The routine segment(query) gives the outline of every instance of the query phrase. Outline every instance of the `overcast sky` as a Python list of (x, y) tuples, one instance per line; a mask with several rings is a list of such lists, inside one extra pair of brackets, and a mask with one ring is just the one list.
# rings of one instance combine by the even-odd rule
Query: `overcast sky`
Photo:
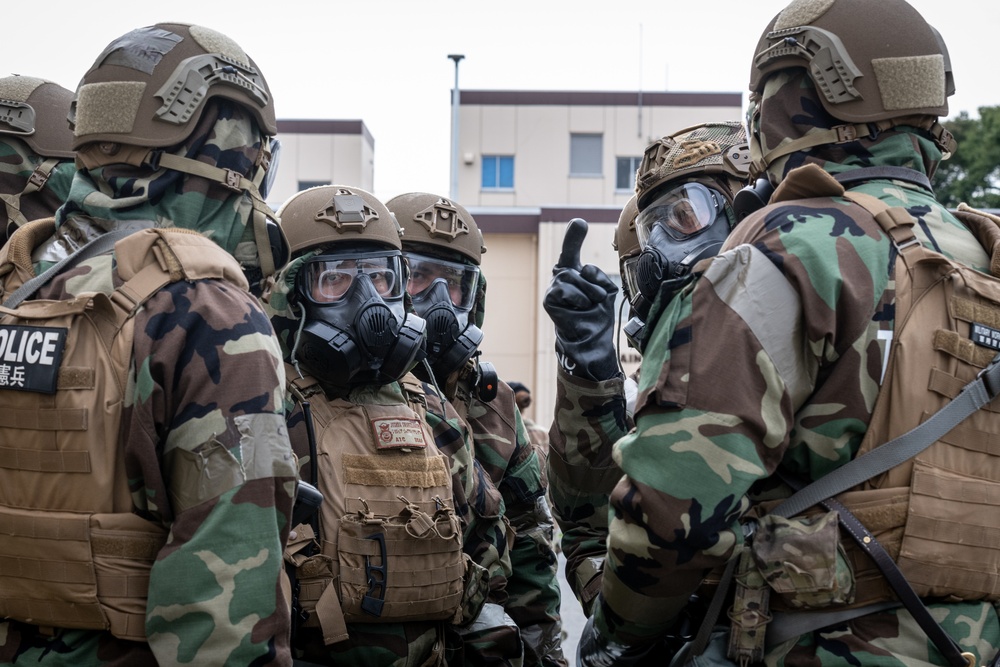
[[(272, 91), (279, 119), (362, 119), (375, 138), (375, 194), (384, 199), (414, 189), (445, 194), (449, 189), (450, 95), (456, 69), (448, 54), (465, 54), (458, 68), (461, 89), (705, 91), (745, 92), (754, 45), (769, 20), (788, 3), (784, 0), (507, 0), (495, 3), (435, 0), (327, 0), (323, 2), (211, 2), (207, 0), (101, 3), (56, 1), (22, 6), (23, 29), (10, 17), (5, 21), (4, 50), (8, 72), (49, 78), (72, 90), (107, 43), (134, 28), (161, 22), (198, 23), (218, 30), (237, 40), (262, 69)], [(911, 4), (942, 33), (950, 52), (958, 92), (950, 100), (950, 115), (1000, 104), (996, 42), (1000, 29), (1000, 3), (995, 0), (911, 0)]]

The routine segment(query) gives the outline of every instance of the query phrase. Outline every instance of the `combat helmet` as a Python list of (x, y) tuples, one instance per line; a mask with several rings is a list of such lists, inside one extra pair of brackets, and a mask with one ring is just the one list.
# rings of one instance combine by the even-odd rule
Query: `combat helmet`
[(308, 250), (320, 247), (371, 242), (382, 244), (401, 251), (401, 228), (387, 207), (372, 194), (358, 187), (339, 185), (325, 185), (311, 188), (296, 193), (281, 206), (277, 213), (289, 244), (289, 251), (293, 258), (298, 257)]
[[(253, 257), (240, 259), (252, 285), (265, 283), (284, 262), (286, 247), (264, 199), (275, 174), (278, 149), (276, 116), (270, 90), (257, 65), (233, 39), (212, 29), (185, 23), (161, 23), (130, 31), (108, 44), (79, 82), (70, 113), (78, 164), (89, 170), (112, 164), (125, 164), (155, 170), (166, 169), (209, 180), (248, 197), (254, 208), (250, 221), (256, 251)], [(211, 100), (236, 104), (251, 116), (260, 134), (251, 139), (260, 148), (247, 156), (250, 164), (239, 170), (186, 157), (175, 152), (195, 131)]]
[(758, 173), (780, 156), (819, 145), (845, 142), (899, 125), (926, 128), (946, 154), (954, 150), (954, 141), (936, 118), (948, 115), (948, 101), (955, 89), (948, 50), (940, 34), (906, 0), (794, 0), (770, 21), (756, 45), (750, 73), (751, 119), (770, 74), (791, 68), (804, 69), (817, 90), (819, 102), (830, 116), (846, 124), (823, 132), (816, 132), (779, 146), (765, 156), (758, 155), (760, 148), (754, 145), (754, 168)]
[(234, 101), (253, 113), (262, 132), (270, 137), (277, 133), (275, 111), (268, 85), (256, 64), (234, 40), (210, 28), (182, 23), (161, 23), (131, 31), (110, 43), (83, 77), (78, 87), (71, 119), (74, 125), (74, 149), (92, 142), (114, 142), (137, 146), (164, 147), (177, 145), (190, 134), (210, 99), (220, 97)]
[(73, 98), (73, 92), (51, 81), (28, 76), (15, 75), (0, 78), (0, 134), (20, 137), (38, 156), (70, 159), (74, 158), (73, 135), (66, 117)]
[(700, 124), (683, 129), (652, 142), (646, 148), (638, 170), (636, 185), (637, 205), (641, 212), (665, 185), (685, 179), (702, 179), (717, 185), (729, 203), (747, 182), (750, 156), (746, 134), (742, 123), (737, 121), (720, 121)]

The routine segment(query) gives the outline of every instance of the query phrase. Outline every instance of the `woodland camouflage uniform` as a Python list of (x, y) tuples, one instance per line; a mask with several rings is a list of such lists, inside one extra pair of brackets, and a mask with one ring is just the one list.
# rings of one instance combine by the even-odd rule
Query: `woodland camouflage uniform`
[[(45, 628), (14, 621), (0, 623), (0, 661), (4, 664), (75, 665), (229, 664), (290, 665), (288, 601), (283, 589), (282, 549), (287, 536), (297, 475), (282, 412), (283, 371), (277, 339), (256, 298), (248, 293), (246, 279), (236, 270), (243, 287), (216, 279), (172, 281), (153, 296), (135, 316), (134, 339), (119, 438), (132, 496), (134, 513), (169, 530), (169, 538), (156, 557), (149, 580), (145, 631), (149, 643), (119, 640), (107, 632)], [(6, 266), (5, 291), (50, 265), (86, 240), (133, 220), (153, 221), (156, 226), (203, 231), (232, 255), (248, 233), (253, 207), (247, 194), (169, 169), (104, 163), (77, 171), (66, 202), (57, 213), (54, 226), (41, 220), (17, 233), (30, 233), (34, 261)], [(244, 108), (228, 100), (211, 99), (183, 143), (164, 151), (228, 169), (249, 178), (265, 139), (256, 119)], [(58, 275), (35, 294), (36, 299), (64, 299), (89, 292), (109, 293), (122, 283), (116, 258), (111, 252), (91, 258)], [(185, 26), (169, 25), (157, 28), (191, 39)]]
[[(868, 211), (838, 195), (812, 197), (792, 170), (812, 164), (841, 177), (861, 168), (890, 167), (915, 171), (916, 178), (876, 177), (846, 185), (850, 190), (869, 194), (892, 206), (902, 206), (916, 219), (919, 242), (971, 267), (984, 270), (990, 261), (969, 230), (937, 202), (918, 176), (932, 174), (943, 153), (928, 131), (905, 124), (838, 145), (824, 144), (777, 157), (766, 166), (771, 182), (780, 184), (768, 206), (740, 223), (717, 258), (696, 282), (670, 303), (653, 305), (657, 323), (642, 360), (635, 430), (615, 445), (615, 458), (626, 474), (611, 496), (612, 514), (603, 587), (595, 616), (597, 628), (621, 645), (639, 646), (662, 637), (708, 572), (723, 565), (744, 543), (741, 520), (777, 469), (806, 481), (818, 479), (853, 458), (869, 424), (887, 350), (885, 333), (894, 331), (894, 245)], [(858, 617), (767, 647), (764, 663), (770, 665), (944, 665), (940, 654), (904, 607)], [(758, 135), (763, 155), (790, 140), (827, 130), (841, 123), (826, 112), (806, 69), (795, 68), (772, 74), (751, 106), (751, 134)], [(931, 613), (960, 647), (981, 661), (991, 659), (1000, 647), (1000, 624), (993, 602), (927, 600)], [(804, 24), (833, 3), (795, 2), (788, 9), (805, 12)], [(852, 18), (864, 16), (857, 3), (835, 0), (855, 9)]]
[[(485, 475), (481, 485), (488, 497), (477, 496), (477, 502), (489, 498), (486, 516), (474, 517), (485, 506), (473, 505), (473, 523), (495, 513), (491, 506), (498, 501), (509, 532), (507, 545), (501, 545), (499, 532), (479, 533), (483, 546), (497, 550), (508, 559), (510, 568), (502, 585), (491, 578), (491, 603), (499, 604), (518, 628), (524, 648), (523, 665), (557, 667), (566, 664), (561, 647), (560, 589), (557, 578), (557, 559), (553, 547), (553, 522), (545, 499), (546, 487), (543, 458), (529, 438), (511, 387), (500, 379), (495, 381), (496, 396), (489, 400), (480, 399), (478, 341), (463, 348), (466, 361), (443, 371), (433, 359), (414, 373), (424, 380), (429, 399), (429, 416), (442, 411), (430, 408), (436, 385), (448, 403), (454, 406), (472, 437), (471, 452), (476, 470)], [(482, 236), (471, 215), (459, 205), (430, 193), (407, 193), (387, 202), (404, 229), (403, 248), (409, 257), (432, 257), (478, 267), (483, 248)], [(466, 321), (467, 331), (475, 330), (480, 335), (485, 316), (486, 277), (479, 271), (475, 286), (468, 286), (469, 297), (474, 293)], [(491, 652), (483, 652), (493, 640), (488, 637), (478, 638), (465, 634), (466, 652), (475, 645), (488, 665)], [(503, 643), (501, 628), (495, 641)], [(477, 549), (473, 541), (465, 549)]]

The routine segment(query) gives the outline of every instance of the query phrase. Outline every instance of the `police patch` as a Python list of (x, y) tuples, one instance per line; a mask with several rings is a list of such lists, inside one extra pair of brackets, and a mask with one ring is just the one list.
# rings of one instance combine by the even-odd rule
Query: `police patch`
[(67, 328), (54, 328), (13, 325), (0, 325), (0, 388), (49, 394), (55, 393), (59, 368), (64, 351), (67, 332)]

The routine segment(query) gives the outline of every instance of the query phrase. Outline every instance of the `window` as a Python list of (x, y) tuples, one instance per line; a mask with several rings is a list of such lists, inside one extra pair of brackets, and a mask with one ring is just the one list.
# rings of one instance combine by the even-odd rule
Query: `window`
[(642, 157), (616, 157), (616, 189), (624, 191), (634, 191), (635, 187), (635, 178), (637, 170), (641, 162)]
[(482, 155), (482, 174), (481, 185), (482, 189), (513, 189), (514, 179), (514, 156)]
[(298, 190), (300, 191), (314, 187), (320, 186), (331, 185), (330, 181), (310, 180), (299, 180), (298, 183)]
[(595, 175), (600, 176), (602, 172), (602, 134), (579, 134), (573, 133), (571, 137), (570, 156), (570, 175)]

